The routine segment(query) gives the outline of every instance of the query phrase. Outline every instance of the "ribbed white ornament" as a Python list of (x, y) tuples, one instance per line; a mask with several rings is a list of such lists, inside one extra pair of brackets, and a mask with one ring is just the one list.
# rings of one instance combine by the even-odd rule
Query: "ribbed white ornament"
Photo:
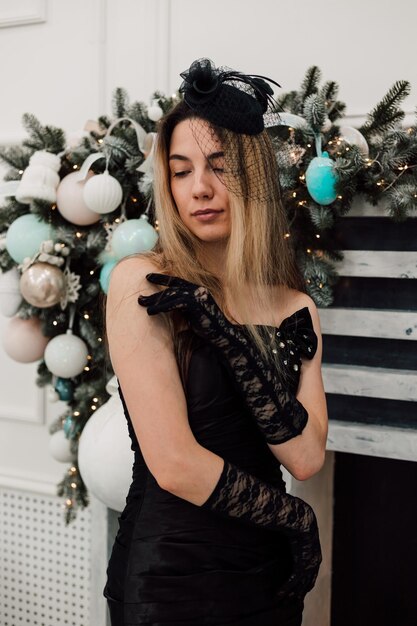
[(109, 174), (107, 170), (102, 174), (98, 174), (89, 179), (85, 185), (83, 191), (84, 202), (90, 210), (100, 214), (106, 214), (115, 210), (121, 203), (123, 196), (123, 190), (118, 180)]
[(37, 151), (31, 156), (28, 166), (23, 174), (18, 188), (16, 194), (16, 200), (25, 204), (29, 204), (34, 200), (44, 200), (52, 203), (56, 202), (56, 190), (59, 184), (60, 180), (58, 173), (61, 166), (61, 160), (59, 156), (45, 151)]

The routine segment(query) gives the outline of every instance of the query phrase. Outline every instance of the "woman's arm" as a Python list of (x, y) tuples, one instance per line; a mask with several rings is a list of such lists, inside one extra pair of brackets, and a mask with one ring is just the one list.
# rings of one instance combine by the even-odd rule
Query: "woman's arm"
[(295, 437), (281, 444), (267, 444), (274, 455), (297, 480), (306, 480), (319, 471), (324, 464), (326, 444), (328, 431), (328, 420), (326, 400), (321, 371), (322, 351), (322, 336), (319, 316), (317, 308), (312, 298), (306, 294), (300, 294), (293, 306), (297, 309), (308, 306), (311, 316), (314, 330), (318, 340), (316, 352), (311, 360), (303, 358), (300, 373), (300, 380), (296, 397), (307, 410), (309, 418), (302, 432)]
[(157, 290), (145, 278), (146, 274), (157, 269), (147, 259), (140, 257), (128, 257), (120, 262), (112, 271), (106, 306), (106, 328), (112, 365), (121, 387), (144, 458), (151, 472), (160, 486), (169, 491), (181, 485), (185, 486), (191, 502), (198, 504), (206, 499), (213, 489), (219, 477), (223, 464), (222, 458), (199, 445), (189, 426), (186, 402), (170, 335), (163, 315), (149, 316), (145, 308), (139, 306), (137, 301), (138, 293), (148, 294)]

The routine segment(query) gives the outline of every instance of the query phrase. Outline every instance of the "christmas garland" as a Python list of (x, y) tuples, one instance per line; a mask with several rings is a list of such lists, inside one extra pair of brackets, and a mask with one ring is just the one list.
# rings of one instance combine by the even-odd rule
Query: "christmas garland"
[[(126, 90), (119, 88), (114, 92), (111, 120), (107, 115), (88, 122), (81, 136), (67, 141), (62, 129), (41, 125), (35, 116), (25, 113), (22, 122), (29, 135), (22, 145), (0, 149), (0, 159), (10, 167), (0, 188), (4, 200), (0, 213), (0, 309), (10, 320), (2, 345), (10, 357), (20, 362), (39, 361), (37, 386), (50, 385), (48, 399), (66, 401), (68, 409), (50, 426), (51, 452), (55, 459), (71, 465), (57, 489), (62, 499), (66, 524), (75, 519), (77, 507), (88, 506), (88, 491), (78, 466), (78, 441), (89, 418), (109, 401), (108, 381), (114, 372), (107, 372), (103, 340), (102, 297), (106, 292), (112, 268), (123, 256), (153, 248), (158, 237), (152, 202), (152, 149), (157, 120), (178, 101), (179, 95), (169, 98), (155, 91), (151, 107), (139, 102), (130, 103)], [(406, 81), (397, 82), (371, 112), (359, 130), (340, 123), (346, 106), (337, 99), (338, 85), (331, 80), (320, 87), (321, 73), (317, 67), (309, 68), (299, 90), (280, 95), (276, 105), (282, 122), (268, 129), (275, 145), (284, 202), (289, 221), (288, 237), (293, 246), (310, 295), (320, 307), (332, 303), (332, 290), (338, 276), (331, 262), (344, 259), (342, 253), (332, 246), (339, 219), (348, 213), (354, 196), (360, 194), (374, 205), (384, 200), (385, 209), (392, 220), (405, 220), (417, 206), (417, 126), (401, 127), (404, 113), (399, 106), (411, 89)]]

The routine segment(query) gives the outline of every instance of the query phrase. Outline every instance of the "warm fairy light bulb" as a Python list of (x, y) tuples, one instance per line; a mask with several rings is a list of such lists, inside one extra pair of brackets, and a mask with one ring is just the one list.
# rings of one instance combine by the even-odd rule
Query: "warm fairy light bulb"
[(99, 140), (98, 138), (98, 143), (101, 144), (103, 143), (103, 139), (101, 137)]
[(322, 282), (321, 284), (320, 282), (319, 287), (322, 288), (323, 286)]
[(19, 170), (19, 174), (23, 174), (23, 170)]
[(92, 356), (91, 355), (87, 355), (87, 360), (91, 360), (92, 358)]
[(78, 165), (76, 164), (74, 164), (73, 167), (74, 170), (77, 170), (78, 169)]
[(74, 411), (73, 415), (75, 416), (79, 416), (80, 414), (80, 412), (78, 411)]
[(99, 337), (96, 339), (100, 342), (103, 340), (101, 339), (103, 338)]
[(306, 249), (307, 253), (311, 254), (309, 253), (311, 253), (311, 249), (308, 248)]
[(58, 323), (55, 319), (52, 323), (55, 327)]
[(341, 199), (342, 201), (343, 197), (342, 195), (338, 195), (337, 197), (340, 201)]
[[(56, 210), (57, 206), (56, 204), (52, 204), (51, 206), (51, 210)], [(62, 244), (62, 248), (64, 245), (66, 244)]]
[(293, 192), (292, 196), (294, 199), (297, 195), (297, 193), (295, 192)]
[(94, 397), (93, 400), (93, 402), (98, 402), (98, 398)]
[(93, 275), (94, 274), (94, 270), (91, 270), (90, 273), (90, 275)]
[(84, 314), (84, 319), (88, 320), (89, 319), (89, 315), (87, 314), (88, 313)]
[(303, 181), (304, 179), (305, 181), (305, 175), (304, 174), (300, 176), (299, 175), (299, 180)]
[(71, 483), (71, 486), (74, 490), (77, 486), (76, 483)]
[(76, 234), (76, 235), (79, 239), (82, 235), (83, 234), (77, 231)]
[(73, 466), (69, 469), (74, 473), (76, 472), (76, 467)]
[(94, 405), (91, 405), (91, 409), (94, 410), (96, 410), (97, 406), (96, 408), (96, 405), (92, 404)]
[(88, 371), (86, 372), (90, 371), (90, 369), (87, 365), (84, 369), (84, 371)]
[(320, 238), (322, 236), (320, 234), (316, 233), (315, 237), (316, 235), (316, 238)]
[(312, 144), (307, 144), (307, 148), (308, 146), (310, 149), (311, 145)]
[(286, 233), (284, 236), (284, 238), (289, 238), (290, 237), (290, 233)]

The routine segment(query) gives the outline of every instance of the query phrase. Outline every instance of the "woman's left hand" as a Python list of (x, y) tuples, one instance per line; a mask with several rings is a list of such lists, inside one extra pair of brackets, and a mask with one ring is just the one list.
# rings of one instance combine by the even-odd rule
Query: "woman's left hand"
[(181, 278), (158, 273), (151, 273), (146, 275), (147, 280), (152, 283), (166, 286), (166, 289), (147, 296), (138, 296), (138, 304), (147, 307), (148, 314), (152, 315), (177, 310), (184, 312), (196, 334), (208, 340), (220, 348), (234, 344), (236, 347), (247, 341), (243, 334), (238, 332), (236, 327), (227, 320), (207, 288), (193, 283)]

